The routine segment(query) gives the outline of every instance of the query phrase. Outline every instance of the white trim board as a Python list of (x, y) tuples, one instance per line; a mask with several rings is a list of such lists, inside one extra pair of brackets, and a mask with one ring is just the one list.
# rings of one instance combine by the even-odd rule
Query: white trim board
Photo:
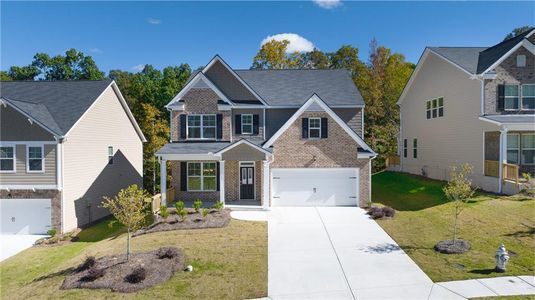
[(296, 111), (276, 133), (264, 144), (263, 148), (267, 149), (273, 145), (273, 144), (310, 106), (315, 103), (321, 107), (324, 111), (328, 113), (331, 118), (336, 122), (361, 146), (366, 150), (376, 155), (376, 154), (364, 141), (357, 133), (353, 130), (316, 94), (313, 94), (301, 107), (301, 108)]
[(507, 58), (521, 47), (523, 46), (525, 48), (533, 54), (535, 55), (535, 45), (525, 38), (522, 41), (517, 44), (511, 49), (496, 61), (484, 71), (479, 75), (482, 75), (492, 70), (498, 66), (500, 64)]
[(169, 108), (173, 109), (170, 106), (182, 99), (183, 96), (191, 89), (201, 80), (207, 84), (209, 88), (213, 90), (221, 99), (231, 105), (235, 104), (227, 98), (203, 73), (204, 72), (198, 72), (188, 83), (165, 107), (169, 109)]
[(33, 122), (37, 123), (38, 125), (53, 135), (53, 137), (62, 138), (63, 138), (63, 136), (49, 128), (45, 125), (34, 118), (32, 117), (21, 109), (16, 106), (15, 104), (11, 103), (9, 99), (1, 96), (0, 100), (0, 104), (2, 105), (6, 105), (8, 104), (13, 108), (26, 117)]
[(227, 146), (214, 154), (216, 155), (220, 155), (230, 150), (239, 145), (244, 144), (245, 144), (255, 149), (264, 153), (269, 156), (272, 156), (273, 154), (264, 148), (261, 147), (245, 139), (242, 139), (232, 144)]

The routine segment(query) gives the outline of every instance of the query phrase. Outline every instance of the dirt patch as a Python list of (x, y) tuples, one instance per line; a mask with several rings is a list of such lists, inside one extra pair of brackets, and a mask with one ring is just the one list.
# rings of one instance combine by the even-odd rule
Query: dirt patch
[(229, 209), (224, 209), (219, 211), (212, 209), (204, 218), (201, 213), (198, 213), (191, 209), (187, 209), (188, 213), (183, 220), (181, 216), (176, 214), (176, 210), (172, 208), (169, 208), (170, 216), (164, 219), (158, 215), (156, 222), (148, 227), (135, 232), (132, 236), (136, 236), (144, 234), (165, 231), (190, 229), (213, 228), (219, 228), (227, 226), (229, 223), (231, 218)]
[[(126, 262), (126, 254), (120, 255), (108, 256), (97, 259), (89, 268), (79, 267), (69, 275), (65, 279), (60, 289), (73, 289), (77, 288), (98, 289), (110, 289), (117, 292), (133, 292), (153, 286), (169, 279), (175, 272), (183, 269), (184, 263), (184, 254), (177, 248), (162, 248), (151, 252), (143, 253), (134, 253), (130, 255), (130, 260)], [(144, 278), (140, 281), (135, 283), (131, 283), (132, 274), (138, 274), (140, 269), (144, 269)], [(177, 255), (171, 258), (161, 255), (162, 251), (168, 252), (169, 249)]]
[(435, 245), (434, 249), (438, 252), (446, 254), (460, 254), (465, 252), (469, 250), (470, 249), (470, 245), (468, 241), (462, 240), (456, 240), (455, 243), (451, 240), (443, 240), (445, 241), (441, 241)]

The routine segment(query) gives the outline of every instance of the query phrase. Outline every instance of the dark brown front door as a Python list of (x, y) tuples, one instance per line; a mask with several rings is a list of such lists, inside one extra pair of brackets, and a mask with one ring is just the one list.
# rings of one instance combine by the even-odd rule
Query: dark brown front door
[(248, 167), (240, 167), (240, 199), (254, 199), (254, 167), (250, 166), (252, 167), (246, 166)]

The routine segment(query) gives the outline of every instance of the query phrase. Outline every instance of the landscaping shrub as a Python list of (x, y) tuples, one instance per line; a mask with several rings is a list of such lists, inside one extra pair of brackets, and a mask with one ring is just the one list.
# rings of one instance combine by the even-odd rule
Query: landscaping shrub
[(177, 212), (177, 213), (180, 217), (181, 221), (185, 221), (186, 217), (187, 217), (188, 213), (185, 209), (182, 210)]
[(216, 201), (214, 205), (214, 209), (215, 209), (219, 212), (221, 211), (223, 207), (223, 203), (219, 201)]
[(388, 206), (384, 206), (386, 207), (382, 207), (382, 211), (384, 215), (384, 217), (388, 217), (390, 218), (394, 217), (395, 213), (395, 210), (392, 208)]
[(143, 267), (136, 267), (131, 274), (127, 275), (125, 278), (126, 281), (130, 283), (134, 284), (138, 283), (142, 281), (146, 278), (146, 274), (147, 272), (145, 268)]
[(198, 199), (194, 201), (193, 205), (194, 211), (198, 213), (200, 209), (201, 208), (203, 203), (202, 202), (200, 199)]
[(380, 219), (384, 217), (384, 213), (382, 209), (377, 209), (379, 210), (375, 210), (370, 214), (371, 218), (375, 220), (376, 219)]
[(167, 206), (163, 205), (160, 208), (160, 216), (165, 219), (168, 217), (169, 217), (170, 213), (167, 208)]
[(203, 208), (201, 211), (202, 217), (204, 218), (210, 213), (210, 209), (206, 208)]
[(95, 257), (91, 256), (90, 256), (85, 259), (85, 260), (79, 267), (78, 265), (77, 271), (79, 272), (84, 271), (91, 268), (95, 266), (96, 262), (96, 261)]
[(383, 210), (381, 208), (376, 206), (373, 206), (369, 208), (367, 214), (371, 216), (372, 215), (376, 212), (379, 211)]
[(80, 280), (86, 282), (90, 282), (95, 280), (105, 275), (105, 269), (103, 268), (98, 268), (94, 266), (89, 269), (88, 274), (81, 278)]
[(159, 259), (170, 259), (175, 258), (178, 254), (178, 252), (176, 248), (173, 248), (163, 247), (159, 249), (157, 254)]
[(177, 213), (181, 212), (183, 209), (184, 211), (185, 205), (183, 201), (177, 201), (175, 204), (175, 206)]
[(54, 229), (49, 229), (47, 232), (47, 234), (53, 237), (56, 235), (57, 231), (57, 230), (53, 228)]

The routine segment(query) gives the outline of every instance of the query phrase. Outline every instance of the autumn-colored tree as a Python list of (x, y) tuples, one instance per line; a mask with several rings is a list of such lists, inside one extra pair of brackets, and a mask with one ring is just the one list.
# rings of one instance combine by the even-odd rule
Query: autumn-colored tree
[(301, 58), (299, 53), (292, 53), (291, 55), (287, 55), (287, 47), (290, 42), (287, 40), (278, 41), (276, 40), (271, 40), (261, 46), (260, 50), (257, 53), (253, 59), (252, 69), (281, 69), (296, 68), (300, 65), (299, 61)]

